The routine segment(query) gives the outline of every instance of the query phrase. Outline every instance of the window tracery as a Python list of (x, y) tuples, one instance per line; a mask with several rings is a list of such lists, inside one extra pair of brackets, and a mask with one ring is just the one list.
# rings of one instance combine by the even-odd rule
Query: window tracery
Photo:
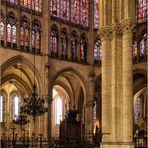
[(9, 16), (7, 19), (7, 42), (11, 43), (15, 43), (16, 45), (17, 37), (17, 33), (16, 35), (17, 31), (16, 26), (16, 21), (14, 17), (13, 16)]
[(29, 36), (30, 32), (29, 29), (29, 25), (26, 19), (24, 17), (21, 22), (20, 33), (20, 43), (23, 47), (27, 48), (25, 47), (29, 47)]
[(37, 53), (40, 53), (40, 46), (41, 44), (40, 45), (41, 39), (41, 38), (40, 29), (41, 29), (39, 23), (40, 22), (34, 21), (32, 27), (32, 48), (36, 50)]
[(81, 26), (87, 27), (88, 25), (88, 4), (89, 6), (88, 0), (70, 0), (72, 1), (68, 0), (62, 0), (64, 1), (56, 0), (51, 0), (50, 7), (50, 15), (61, 18), (62, 19), (73, 22), (73, 23), (83, 25)]
[(52, 29), (50, 35), (50, 48), (51, 56), (53, 53), (53, 56), (57, 56), (56, 55), (58, 51), (58, 37), (57, 30), (56, 29)]

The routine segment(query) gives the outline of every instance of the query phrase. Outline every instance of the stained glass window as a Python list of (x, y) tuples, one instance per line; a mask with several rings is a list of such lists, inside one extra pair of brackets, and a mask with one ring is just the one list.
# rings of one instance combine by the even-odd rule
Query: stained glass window
[(102, 53), (101, 44), (100, 40), (97, 40), (94, 45), (94, 61), (102, 61)]
[(32, 30), (32, 48), (35, 48), (35, 32), (36, 31)]
[(88, 0), (81, 0), (80, 3), (80, 24), (84, 26), (88, 26)]
[(51, 0), (50, 3), (50, 9), (51, 15), (58, 17), (59, 17), (59, 11), (60, 9), (59, 8), (60, 0)]
[(87, 51), (86, 42), (85, 38), (82, 37), (80, 41), (80, 57), (81, 61), (86, 63), (87, 61), (87, 57), (86, 53)]
[(61, 8), (60, 14), (61, 16), (60, 17), (65, 20), (69, 20), (69, 13), (70, 15), (69, 8), (69, 0), (63, 0), (61, 1), (60, 10)]
[(147, 48), (147, 34), (144, 34), (140, 42), (140, 57), (142, 57), (147, 54), (147, 50), (146, 52)]
[(50, 49), (51, 53), (57, 53), (58, 43), (56, 31), (52, 30), (50, 36)]
[(12, 42), (15, 43), (16, 43), (16, 25), (13, 25), (12, 28)]
[(29, 9), (31, 8), (31, 0), (20, 0), (20, 2), (21, 6), (22, 6)]
[(62, 32), (60, 40), (60, 49), (61, 55), (66, 55), (67, 53), (67, 40), (66, 33), (64, 32)]
[(75, 23), (79, 24), (80, 20), (80, 13), (79, 15), (80, 9), (80, 0), (71, 0), (71, 21)]
[(138, 114), (140, 114), (140, 99), (139, 96), (136, 100), (135, 105), (135, 124), (136, 122), (137, 124)]
[(94, 0), (94, 28), (97, 29), (98, 29), (99, 25), (99, 0)]
[(4, 96), (2, 95), (0, 95), (0, 122), (4, 122), (4, 117), (5, 109), (5, 105), (4, 102), (5, 104), (4, 100)]
[(4, 18), (1, 17), (0, 20), (0, 40), (4, 40), (4, 36), (5, 38), (4, 33), (4, 29), (5, 27), (4, 22)]
[(16, 23), (14, 18), (12, 17), (11, 17), (7, 19), (7, 42), (16, 43), (17, 36), (16, 38), (17, 35), (16, 32), (17, 31), (16, 28), (16, 24), (14, 23)]
[(36, 11), (41, 12), (42, 8), (42, 0), (32, 0), (32, 9)]
[(133, 46), (133, 57), (134, 63), (136, 59), (138, 55), (138, 54), (137, 41), (134, 41)]
[(97, 118), (96, 113), (96, 101), (94, 102), (93, 113), (93, 121), (95, 124), (96, 120), (96, 116)]
[(20, 41), (21, 45), (25, 46), (29, 46), (29, 28), (28, 24), (26, 20), (22, 20), (21, 22), (20, 35)]
[(18, 0), (6, 0), (11, 3), (18, 4)]
[(71, 40), (71, 56), (72, 60), (76, 60), (77, 56), (77, 38), (75, 34), (73, 34)]
[(147, 20), (147, 3), (148, 1), (146, 0), (137, 0), (137, 19), (138, 23), (146, 22)]
[(19, 96), (17, 95), (13, 95), (12, 98), (12, 120), (16, 120), (19, 114), (20, 103), (21, 101)]
[(39, 27), (38, 23), (34, 23), (33, 25), (32, 32), (32, 48), (34, 48), (38, 50), (39, 53), (40, 45), (41, 38), (40, 31), (40, 25)]

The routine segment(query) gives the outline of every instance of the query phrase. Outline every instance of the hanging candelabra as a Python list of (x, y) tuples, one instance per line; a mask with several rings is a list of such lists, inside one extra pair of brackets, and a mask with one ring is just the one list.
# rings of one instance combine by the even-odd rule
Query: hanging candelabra
[(29, 115), (29, 116), (33, 116), (35, 118), (37, 116), (41, 116), (45, 114), (43, 113), (46, 113), (48, 109), (45, 107), (44, 108), (44, 103), (45, 103), (44, 99), (43, 99), (39, 97), (38, 96), (35, 91), (36, 86), (34, 84), (34, 90), (32, 94), (31, 98), (25, 98), (24, 101), (23, 111)]
[(31, 97), (29, 98), (25, 98), (24, 101), (23, 112), (29, 115), (29, 116), (33, 116), (34, 126), (34, 132), (35, 130), (35, 119), (37, 116), (41, 116), (45, 114), (48, 110), (48, 108), (44, 107), (44, 103), (45, 103), (44, 99), (39, 97), (38, 96), (35, 91), (36, 86), (34, 84), (33, 88), (33, 92)]

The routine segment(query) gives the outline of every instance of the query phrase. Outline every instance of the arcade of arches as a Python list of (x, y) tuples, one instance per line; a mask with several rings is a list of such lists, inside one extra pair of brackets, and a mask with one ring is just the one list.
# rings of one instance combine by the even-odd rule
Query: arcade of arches
[[(16, 120), (19, 114), (20, 108), (24, 103), (24, 99), (32, 95), (34, 83), (36, 86), (36, 93), (45, 100), (44, 106), (48, 108), (47, 113), (36, 118), (35, 123), (33, 123), (33, 118), (29, 115), (30, 122), (23, 127), (30, 138), (35, 131), (36, 135), (42, 134), (47, 139), (58, 137), (60, 133), (59, 129), (61, 121), (65, 119), (68, 111), (73, 110), (79, 111), (77, 118), (81, 123), (81, 133), (89, 132), (94, 133), (97, 126), (102, 133), (101, 142), (101, 148), (134, 148), (134, 136), (137, 130), (142, 130), (147, 137), (147, 41), (147, 0), (80, 0), (63, 0), (63, 4), (60, 0), (0, 0), (0, 7), (1, 14), (0, 21), (0, 114), (0, 140), (3, 136), (9, 138), (13, 124), (13, 120)], [(19, 125), (14, 125), (19, 138), (22, 133)]]

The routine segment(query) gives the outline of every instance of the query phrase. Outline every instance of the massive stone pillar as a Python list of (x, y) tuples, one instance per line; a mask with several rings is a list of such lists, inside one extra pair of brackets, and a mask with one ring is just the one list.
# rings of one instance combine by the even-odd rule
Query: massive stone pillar
[(132, 56), (132, 33), (133, 25), (129, 20), (122, 22), (123, 28), (123, 64), (123, 103), (122, 107), (123, 111), (123, 128), (122, 126), (123, 132), (123, 142), (128, 143), (128, 144), (130, 148), (130, 144), (132, 148), (133, 134), (133, 79)]
[(110, 140), (110, 135), (105, 133), (110, 133), (111, 123), (111, 103), (110, 105), (111, 93), (110, 89), (111, 87), (111, 54), (110, 49), (111, 45), (110, 36), (110, 29), (108, 28), (103, 28), (100, 33), (101, 37), (102, 47), (102, 133), (104, 133), (102, 139), (102, 143), (109, 142)]
[[(115, 0), (109, 1), (111, 0), (99, 0), (100, 12), (100, 16), (99, 29), (102, 45), (102, 139), (101, 148), (130, 148), (134, 147), (132, 141), (133, 143), (133, 134), (132, 136), (133, 130), (133, 101), (132, 86), (133, 82), (132, 77), (132, 34), (134, 15), (134, 2), (126, 0), (122, 1)], [(109, 133), (110, 135), (105, 134)]]

